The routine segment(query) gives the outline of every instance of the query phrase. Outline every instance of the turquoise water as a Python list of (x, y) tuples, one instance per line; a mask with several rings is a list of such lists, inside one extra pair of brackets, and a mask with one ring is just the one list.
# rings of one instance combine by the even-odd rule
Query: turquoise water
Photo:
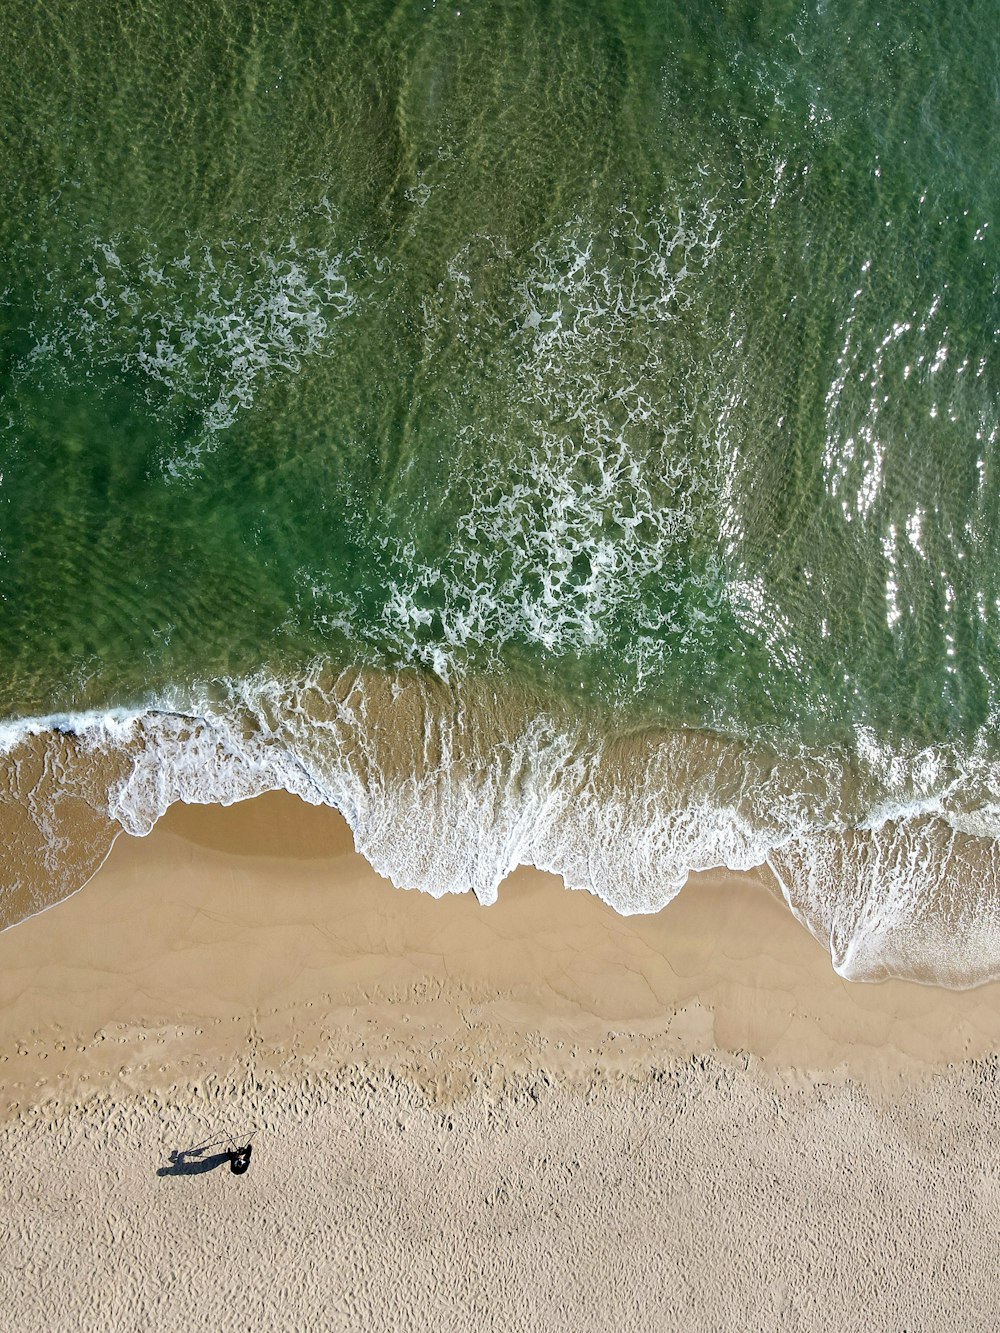
[[(0, 710), (9, 719), (148, 707), (196, 690), (222, 699), (234, 681), (364, 666), (536, 691), (604, 727), (684, 726), (792, 754), (807, 746), (853, 772), (869, 755), (931, 754), (952, 780), (969, 755), (992, 764), (1000, 686), (997, 445), (1000, 6), (866, 3), (456, 3), (31, 3), (11, 0), (0, 19), (0, 230), (3, 370), (0, 374)], [(975, 808), (997, 795), (980, 773)]]

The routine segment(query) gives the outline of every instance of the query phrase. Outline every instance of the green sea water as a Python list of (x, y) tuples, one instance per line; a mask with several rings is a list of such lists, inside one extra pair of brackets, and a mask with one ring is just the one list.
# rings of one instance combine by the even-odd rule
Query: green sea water
[(864, 727), (922, 742), (967, 741), (992, 723), (998, 696), (997, 403), (1000, 8), (996, 5), (609, 2), (425, 4), (272, 0), (249, 3), (12, 3), (0, 19), (0, 246), (2, 274), (0, 657), (7, 717), (138, 704), (173, 684), (328, 660), (531, 677), (558, 690), (670, 721), (829, 743)]
[[(922, 966), (960, 985), (1000, 971), (1000, 603), (997, 356), (1000, 333), (1000, 5), (620, 0), (458, 0), (452, 4), (317, 0), (8, 0), (0, 15), (0, 710), (12, 746), (31, 717), (59, 725), (47, 806), (16, 761), (12, 789), (40, 830), (42, 874), (66, 839), (51, 814), (99, 749), (118, 774), (93, 808), (139, 832), (173, 799), (231, 799), (276, 785), (340, 805), (377, 867), (436, 892), (472, 884), (487, 899), (518, 858), (549, 866), (626, 910), (653, 910), (698, 866), (771, 864), (790, 902), (850, 975), (911, 975)], [(362, 667), (370, 681), (421, 683), (369, 712), (326, 684)], [(125, 712), (143, 717), (148, 753), (113, 730)]]

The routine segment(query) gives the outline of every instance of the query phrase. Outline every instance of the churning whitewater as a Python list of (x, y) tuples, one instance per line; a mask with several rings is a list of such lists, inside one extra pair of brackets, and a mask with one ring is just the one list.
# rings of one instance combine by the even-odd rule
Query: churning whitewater
[(887, 14), (878, 2), (809, 6), (563, 0), (463, 6), (300, 0), (80, 7), (13, 1), (1, 22), (0, 157), (0, 647), (4, 766), (3, 920), (9, 924), (80, 887), (121, 831), (145, 834), (173, 800), (230, 802), (277, 788), (341, 809), (370, 862), (399, 885), (490, 900), (515, 864), (549, 868), (625, 913), (658, 911), (698, 868), (769, 866), (788, 903), (849, 978), (903, 976), (963, 987), (1000, 974), (1000, 542), (996, 98), (1000, 57), (995, 0), (976, 2), (961, 24), (930, 3)]
[[(846, 755), (802, 751), (792, 756), (695, 731), (610, 730), (527, 693), (514, 697), (487, 683), (450, 685), (426, 673), (347, 673), (334, 678), (319, 668), (303, 683), (245, 680), (181, 710), (70, 718), (9, 729), (6, 801), (31, 815), (37, 852), (7, 866), (6, 924), (60, 900), (93, 874), (121, 830), (143, 836), (174, 801), (228, 804), (277, 789), (341, 810), (352, 827), (357, 847), (378, 871), (401, 887), (417, 887), (436, 896), (472, 890), (483, 904), (495, 902), (502, 879), (520, 863), (560, 873), (569, 887), (591, 890), (622, 914), (658, 911), (682, 889), (692, 869), (771, 867), (791, 909), (826, 947), (839, 973), (855, 981), (902, 977), (963, 987), (1000, 974), (1000, 914), (995, 809), (972, 816), (956, 813), (973, 786), (939, 755), (870, 754), (847, 775)], [(82, 804), (100, 819), (82, 835), (79, 811)], [(1000, 766), (976, 774), (981, 784), (1000, 782)]]

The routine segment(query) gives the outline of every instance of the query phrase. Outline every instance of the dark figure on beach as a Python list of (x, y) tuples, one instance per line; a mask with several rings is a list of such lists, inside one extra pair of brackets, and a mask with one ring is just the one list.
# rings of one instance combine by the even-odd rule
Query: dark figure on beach
[(245, 1147), (234, 1150), (229, 1155), (230, 1167), (232, 1174), (243, 1174), (248, 1170), (252, 1151), (252, 1145), (248, 1143)]

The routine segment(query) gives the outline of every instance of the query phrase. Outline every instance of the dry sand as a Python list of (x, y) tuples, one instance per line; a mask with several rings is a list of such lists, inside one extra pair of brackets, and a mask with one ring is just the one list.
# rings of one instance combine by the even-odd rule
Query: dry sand
[[(278, 795), (230, 808), (174, 808), (146, 840), (121, 839), (95, 880), (72, 899), (0, 935), (0, 1229), (0, 1306), (18, 1332), (37, 1329), (993, 1329), (1000, 1281), (996, 1248), (1000, 1179), (993, 1133), (997, 1122), (1000, 985), (958, 994), (898, 983), (849, 985), (758, 876), (701, 875), (657, 917), (625, 919), (537, 871), (518, 870), (488, 910), (469, 897), (440, 901), (390, 888), (355, 853), (341, 818)], [(257, 1129), (249, 1175), (229, 1174), (218, 1138)]]

